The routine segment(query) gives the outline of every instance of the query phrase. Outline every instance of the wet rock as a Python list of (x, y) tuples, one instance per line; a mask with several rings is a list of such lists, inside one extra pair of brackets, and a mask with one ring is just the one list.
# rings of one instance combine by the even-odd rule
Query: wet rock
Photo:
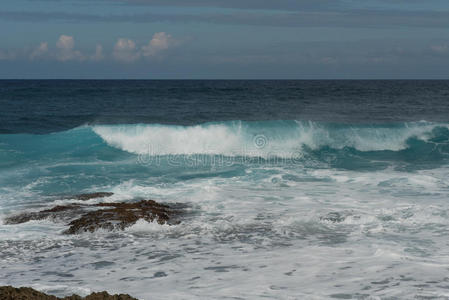
[(46, 214), (39, 212), (33, 212), (29, 213), (23, 213), (5, 218), (3, 222), (3, 223), (7, 225), (24, 223), (33, 220), (40, 220), (44, 219), (48, 217), (48, 214)]
[(28, 287), (15, 288), (11, 286), (0, 286), (0, 299), (5, 300), (138, 300), (126, 294), (110, 295), (106, 292), (93, 293), (85, 297), (81, 297), (77, 295), (67, 296), (69, 297), (60, 298), (40, 292)]
[(346, 216), (341, 214), (337, 212), (331, 212), (326, 215), (319, 218), (321, 219), (319, 220), (326, 221), (335, 223), (339, 223), (344, 221), (346, 217)]
[(136, 223), (140, 218), (150, 222), (154, 221), (160, 224), (166, 224), (170, 225), (179, 223), (178, 217), (182, 211), (178, 208), (158, 203), (153, 200), (142, 200), (138, 202), (124, 203), (111, 203), (81, 204), (77, 203), (60, 206), (56, 206), (52, 208), (36, 212), (28, 212), (8, 217), (4, 219), (4, 224), (15, 224), (24, 223), (33, 220), (39, 220), (48, 219), (53, 221), (60, 220), (68, 223), (69, 228), (62, 233), (66, 234), (72, 234), (84, 232), (92, 232), (98, 229), (113, 230), (122, 230)]
[(27, 212), (11, 216), (4, 219), (4, 224), (10, 225), (11, 224), (18, 224), (23, 223), (34, 220), (52, 219), (53, 220), (59, 219), (64, 220), (68, 220), (72, 219), (77, 212), (78, 214), (83, 212), (83, 206), (74, 204), (70, 204), (68, 205), (60, 206), (56, 206), (50, 209), (40, 211), (36, 212)]
[(75, 196), (75, 199), (79, 200), (83, 200), (84, 201), (96, 198), (101, 198), (108, 197), (113, 195), (113, 193), (109, 192), (98, 192), (94, 193), (90, 193), (80, 194)]
[(107, 207), (103, 209), (89, 212), (83, 215), (79, 218), (69, 223), (70, 228), (63, 233), (72, 234), (89, 231), (92, 232), (100, 228), (108, 230), (119, 229), (123, 230), (123, 229), (136, 223), (139, 219), (143, 219), (149, 222), (155, 221), (162, 225), (163, 224), (172, 224), (170, 221), (171, 217), (176, 212), (166, 205), (160, 204), (152, 200), (144, 200), (134, 203), (103, 203), (95, 204), (96, 207)]

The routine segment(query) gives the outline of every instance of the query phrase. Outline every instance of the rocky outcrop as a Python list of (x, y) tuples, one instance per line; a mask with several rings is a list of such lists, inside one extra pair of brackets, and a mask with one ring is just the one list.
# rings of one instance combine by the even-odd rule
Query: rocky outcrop
[(75, 199), (79, 200), (83, 200), (84, 201), (96, 198), (101, 198), (108, 197), (113, 195), (113, 193), (109, 192), (95, 192), (97, 193), (92, 193), (80, 194), (75, 196)]
[(82, 209), (85, 208), (89, 205), (68, 204), (70, 205), (57, 206), (53, 207), (53, 208), (36, 212), (26, 212), (11, 216), (4, 219), (4, 224), (18, 224), (23, 223), (34, 220), (52, 219), (54, 220), (58, 219), (63, 220), (68, 220), (72, 219), (74, 215), (82, 213), (86, 211)]
[(81, 297), (77, 295), (67, 296), (69, 297), (60, 298), (40, 292), (28, 287), (15, 288), (11, 286), (0, 286), (0, 299), (5, 300), (138, 300), (126, 294), (110, 295), (106, 292), (93, 293), (85, 297)]
[(324, 216), (321, 216), (320, 219), (321, 221), (325, 221), (335, 223), (339, 223), (344, 221), (346, 217), (346, 216), (340, 213), (336, 212), (331, 212)]
[(166, 205), (160, 204), (152, 200), (144, 200), (134, 203), (101, 203), (93, 205), (96, 207), (104, 207), (106, 208), (89, 212), (74, 220), (69, 223), (70, 228), (63, 233), (71, 234), (88, 231), (92, 232), (100, 228), (108, 230), (119, 229), (121, 230), (136, 223), (140, 219), (150, 222), (156, 221), (160, 224), (170, 224), (171, 217), (176, 212)]
[(140, 219), (150, 222), (156, 222), (160, 224), (166, 224), (170, 225), (179, 223), (178, 217), (181, 212), (178, 208), (172, 207), (168, 205), (158, 203), (153, 200), (142, 200), (138, 202), (120, 203), (104, 203), (90, 204), (76, 203), (60, 206), (56, 206), (50, 209), (43, 210), (36, 212), (28, 212), (8, 217), (4, 221), (5, 224), (15, 224), (24, 223), (33, 220), (49, 219), (50, 220), (67, 222), (69, 228), (62, 233), (66, 234), (74, 234), (84, 232), (93, 232), (98, 229), (113, 230), (117, 229), (122, 230), (134, 224)]

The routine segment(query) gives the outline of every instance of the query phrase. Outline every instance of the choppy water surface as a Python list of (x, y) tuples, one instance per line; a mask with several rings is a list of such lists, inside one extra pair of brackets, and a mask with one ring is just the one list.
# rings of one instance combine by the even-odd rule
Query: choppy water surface
[[(141, 221), (121, 233), (101, 231), (73, 236), (62, 235), (65, 224), (46, 220), (14, 225), (0, 225), (0, 285), (30, 286), (56, 295), (85, 294), (99, 290), (129, 294), (142, 299), (333, 299), (449, 299), (449, 98), (449, 84), (444, 82), (118, 82), (0, 82), (1, 123), (0, 146), (0, 218), (19, 212), (40, 209), (74, 201), (70, 196), (84, 192), (109, 191), (115, 195), (104, 199), (93, 199), (88, 202), (152, 199), (167, 203), (185, 203), (189, 209), (182, 223), (174, 226), (152, 224)], [(18, 103), (33, 104), (35, 109)]]

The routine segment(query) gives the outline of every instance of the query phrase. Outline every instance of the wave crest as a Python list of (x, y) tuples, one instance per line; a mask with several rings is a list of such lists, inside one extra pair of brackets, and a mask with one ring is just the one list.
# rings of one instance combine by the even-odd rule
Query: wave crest
[(103, 125), (93, 126), (93, 131), (98, 135), (109, 145), (134, 154), (170, 155), (213, 154), (232, 156), (244, 155), (265, 156), (269, 155), (282, 157), (300, 151), (305, 148), (314, 150), (326, 147), (334, 149), (353, 148), (361, 152), (374, 151), (400, 151), (409, 147), (409, 140), (413, 138), (424, 141), (435, 139), (447, 139), (444, 135), (448, 131), (449, 125), (424, 122), (403, 123), (399, 124), (361, 125), (336, 124), (298, 121), (270, 121), (254, 122), (232, 121), (228, 122), (207, 123), (200, 125), (188, 126), (149, 124), (125, 125)]

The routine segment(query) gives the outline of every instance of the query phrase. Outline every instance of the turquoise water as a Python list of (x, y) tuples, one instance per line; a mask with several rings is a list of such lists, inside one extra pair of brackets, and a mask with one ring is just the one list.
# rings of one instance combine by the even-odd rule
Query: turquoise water
[[(239, 176), (250, 170), (268, 166), (288, 169), (307, 170), (333, 169), (363, 172), (389, 170), (412, 172), (446, 166), (449, 158), (449, 124), (421, 122), (380, 125), (357, 125), (291, 121), (274, 121), (254, 122), (230, 121), (188, 126), (151, 124), (82, 126), (71, 130), (42, 135), (26, 134), (8, 134), (0, 136), (1, 150), (2, 189), (13, 194), (18, 192), (20, 188), (40, 181), (39, 188), (34, 189), (37, 194), (56, 197), (91, 190), (95, 187), (99, 189), (116, 185), (125, 180), (152, 180), (159, 183), (172, 183), (189, 179)], [(7, 194), (13, 201), (3, 201), (2, 209), (7, 209), (25, 201), (22, 195), (19, 200), (13, 195)], [(31, 201), (39, 201), (34, 194), (30, 194)], [(254, 176), (247, 175), (249, 180)]]

